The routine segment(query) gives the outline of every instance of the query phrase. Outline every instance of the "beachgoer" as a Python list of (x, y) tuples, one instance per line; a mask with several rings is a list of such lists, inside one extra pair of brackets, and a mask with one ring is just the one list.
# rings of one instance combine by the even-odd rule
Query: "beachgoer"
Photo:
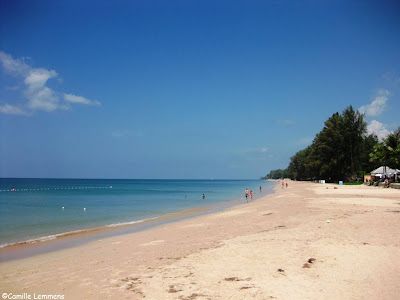
[(250, 193), (250, 197), (252, 201), (253, 199), (253, 191), (251, 189)]
[(205, 199), (205, 194), (202, 194), (202, 199)]
[(248, 203), (249, 190), (246, 188), (245, 191), (246, 202)]
[(286, 181), (286, 188), (288, 188), (288, 183)]
[(259, 188), (261, 194), (262, 190), (262, 187), (261, 186)]
[(187, 195), (185, 195), (184, 198), (187, 199)]
[(284, 182), (282, 180), (282, 190), (284, 187)]
[(385, 188), (389, 187), (389, 181), (387, 177), (384, 181), (384, 186)]

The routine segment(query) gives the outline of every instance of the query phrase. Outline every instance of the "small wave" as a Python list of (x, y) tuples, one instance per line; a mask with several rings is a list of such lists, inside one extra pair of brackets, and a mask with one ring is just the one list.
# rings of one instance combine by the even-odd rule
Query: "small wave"
[(24, 241), (17, 242), (5, 244), (1, 244), (0, 247), (1, 248), (7, 247), (10, 246), (22, 245), (27, 244), (31, 244), (39, 242), (43, 242), (53, 240), (58, 238), (76, 234), (86, 231), (90, 231), (91, 229), (86, 230), (84, 229), (82, 230), (80, 230), (70, 231), (62, 233), (45, 236), (37, 238), (31, 239)]
[(31, 244), (53, 240), (55, 239), (73, 235), (81, 233), (97, 231), (106, 228), (115, 228), (115, 227), (131, 225), (141, 223), (152, 220), (157, 218), (158, 217), (155, 217), (151, 218), (133, 221), (117, 223), (93, 228), (84, 229), (65, 232), (36, 238), (31, 239), (24, 241), (17, 242), (4, 244), (0, 244), (0, 249), (5, 247), (23, 245)]
[(116, 227), (120, 226), (131, 225), (139, 223), (143, 223), (143, 222), (152, 220), (157, 218), (158, 217), (154, 217), (152, 218), (144, 219), (135, 221), (125, 222), (118, 223), (107, 225), (105, 226), (108, 227)]

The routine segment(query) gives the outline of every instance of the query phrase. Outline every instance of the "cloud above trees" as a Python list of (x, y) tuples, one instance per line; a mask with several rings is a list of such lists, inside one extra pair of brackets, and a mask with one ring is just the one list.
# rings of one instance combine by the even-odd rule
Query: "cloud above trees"
[(379, 89), (377, 94), (374, 99), (370, 104), (362, 106), (359, 109), (360, 112), (364, 114), (368, 117), (375, 117), (381, 115), (386, 109), (387, 108), (386, 103), (389, 98), (390, 94), (389, 90), (383, 89)]

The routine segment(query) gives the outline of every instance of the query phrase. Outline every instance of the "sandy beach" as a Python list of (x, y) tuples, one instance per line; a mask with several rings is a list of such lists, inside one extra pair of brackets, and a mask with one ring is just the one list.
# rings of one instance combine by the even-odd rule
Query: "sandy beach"
[(61, 299), (272, 299), (398, 299), (400, 295), (400, 190), (363, 186), (343, 186), (289, 181), (289, 187), (284, 189), (278, 184), (273, 195), (268, 195), (248, 204), (239, 205), (224, 211), (163, 225), (143, 231), (94, 241), (77, 247), (52, 252), (23, 259), (0, 263), (0, 292), (7, 297), (19, 295), (35, 297), (42, 295), (60, 295)]

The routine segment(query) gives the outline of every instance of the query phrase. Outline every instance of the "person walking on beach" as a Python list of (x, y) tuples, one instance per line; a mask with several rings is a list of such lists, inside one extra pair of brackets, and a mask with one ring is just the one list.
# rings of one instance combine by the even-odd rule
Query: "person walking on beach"
[(288, 188), (288, 183), (286, 181), (286, 188)]
[(262, 193), (262, 187), (261, 186), (259, 187), (260, 193)]
[(248, 203), (249, 190), (246, 188), (245, 191), (246, 202)]
[(205, 199), (205, 194), (203, 192), (202, 196), (202, 199)]
[(252, 201), (253, 199), (253, 191), (251, 189), (250, 193), (250, 197)]

